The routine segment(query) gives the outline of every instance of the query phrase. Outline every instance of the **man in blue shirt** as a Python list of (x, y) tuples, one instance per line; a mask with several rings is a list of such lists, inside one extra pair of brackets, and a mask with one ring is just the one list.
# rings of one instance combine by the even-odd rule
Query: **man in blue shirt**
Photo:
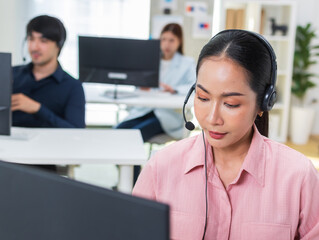
[(13, 126), (30, 127), (65, 128), (85, 128), (85, 100), (83, 88), (81, 82), (76, 80), (64, 71), (58, 62), (58, 58), (66, 38), (66, 32), (62, 23), (59, 19), (45, 15), (33, 18), (27, 25), (27, 41), (28, 49), (32, 62), (26, 65), (13, 67), (13, 75), (12, 114), (12, 120)]

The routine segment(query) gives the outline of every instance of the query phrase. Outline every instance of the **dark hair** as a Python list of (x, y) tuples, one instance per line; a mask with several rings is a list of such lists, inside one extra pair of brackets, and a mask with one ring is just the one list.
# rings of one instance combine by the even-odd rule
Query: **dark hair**
[(66, 31), (64, 26), (62, 22), (57, 18), (46, 15), (41, 15), (31, 19), (27, 25), (26, 30), (27, 36), (31, 36), (33, 31), (36, 32), (41, 33), (43, 37), (51, 40), (55, 42), (59, 48), (59, 55), (66, 39)]
[[(246, 70), (248, 77), (248, 83), (250, 87), (257, 95), (257, 106), (261, 109), (266, 88), (270, 85), (271, 81), (272, 66), (271, 65), (271, 57), (269, 51), (263, 43), (255, 36), (247, 31), (237, 30), (231, 30), (218, 34), (209, 41), (203, 48), (199, 56), (196, 71), (196, 76), (204, 60), (213, 56), (224, 56), (232, 60), (241, 66)], [(255, 120), (256, 127), (262, 135), (268, 137), (268, 125), (269, 115), (267, 111), (261, 117), (257, 116)]]
[(161, 32), (161, 35), (166, 32), (170, 32), (172, 33), (179, 39), (180, 43), (179, 47), (177, 51), (181, 54), (183, 54), (183, 32), (182, 28), (179, 24), (175, 23), (171, 23), (166, 25), (165, 25)]

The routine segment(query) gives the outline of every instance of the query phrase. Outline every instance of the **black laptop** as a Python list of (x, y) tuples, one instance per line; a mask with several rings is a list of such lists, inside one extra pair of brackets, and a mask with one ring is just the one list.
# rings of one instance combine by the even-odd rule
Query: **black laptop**
[(21, 165), (0, 161), (0, 239), (9, 240), (17, 239), (34, 240), (42, 239), (49, 240), (92, 240), (96, 239), (113, 240), (165, 240), (169, 239), (169, 206), (163, 204), (102, 188), (74, 181), (51, 173)]

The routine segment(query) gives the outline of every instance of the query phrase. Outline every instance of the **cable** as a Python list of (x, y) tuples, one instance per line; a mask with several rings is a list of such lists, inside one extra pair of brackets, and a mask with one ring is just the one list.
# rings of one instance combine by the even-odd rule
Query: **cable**
[[(205, 223), (204, 230), (202, 238), (202, 240), (204, 240), (206, 232), (207, 224), (208, 211), (208, 207), (207, 186), (208, 179), (207, 174), (207, 158), (206, 145), (205, 140), (204, 131), (202, 130), (203, 139), (205, 156), (205, 177), (206, 181), (205, 184)], [(191, 122), (186, 120), (185, 111), (185, 107), (188, 101), (190, 96), (195, 89), (196, 85), (196, 84), (197, 83), (193, 84), (191, 88), (190, 88), (184, 101), (183, 108), (183, 116), (185, 123), (185, 127), (190, 131), (192, 131), (195, 127), (195, 125)]]
[(205, 223), (203, 235), (202, 240), (204, 240), (206, 232), (207, 225), (208, 211), (208, 205), (207, 188), (207, 184), (208, 180), (207, 173), (207, 163), (206, 150), (206, 146), (204, 134), (204, 131), (202, 130), (203, 139), (205, 155), (205, 180), (206, 178), (205, 187)]

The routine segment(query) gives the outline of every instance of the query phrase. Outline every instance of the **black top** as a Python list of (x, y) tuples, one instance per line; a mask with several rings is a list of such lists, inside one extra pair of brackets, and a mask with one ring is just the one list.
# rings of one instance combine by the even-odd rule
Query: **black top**
[(30, 64), (13, 67), (13, 93), (22, 93), (34, 100), (41, 103), (40, 110), (34, 114), (30, 114), (20, 111), (14, 111), (12, 114), (12, 126), (29, 127), (65, 128), (85, 128), (85, 98), (83, 88), (81, 82), (75, 79), (65, 72), (59, 64), (55, 72), (51, 75), (39, 81), (36, 80), (32, 72), (33, 65), (31, 62)]

